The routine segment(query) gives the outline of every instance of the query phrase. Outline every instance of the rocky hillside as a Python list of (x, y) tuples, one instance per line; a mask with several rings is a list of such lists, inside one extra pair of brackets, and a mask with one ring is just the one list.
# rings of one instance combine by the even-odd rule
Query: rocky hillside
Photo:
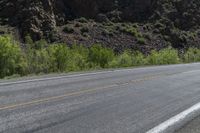
[(125, 49), (129, 48), (147, 52), (153, 49), (161, 49), (170, 45), (171, 46), (176, 48), (183, 49), (190, 47), (200, 47), (200, 0), (39, 0), (0, 0), (0, 34), (11, 33), (23, 41), (25, 41), (25, 37), (29, 35), (35, 41), (42, 39), (52, 42), (58, 41), (65, 42), (69, 45), (75, 43), (81, 44), (89, 46), (95, 43), (99, 43), (112, 48), (117, 52), (119, 52)]

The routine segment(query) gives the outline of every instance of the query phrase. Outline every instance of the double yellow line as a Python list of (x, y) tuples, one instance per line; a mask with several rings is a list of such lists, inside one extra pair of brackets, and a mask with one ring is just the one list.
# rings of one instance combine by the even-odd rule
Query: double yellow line
[(0, 105), (0, 111), (6, 110), (8, 109), (12, 109), (25, 106), (33, 105), (42, 103), (52, 101), (60, 100), (67, 97), (71, 96), (80, 95), (86, 93), (95, 92), (99, 90), (110, 89), (114, 87), (126, 85), (133, 83), (143, 82), (144, 81), (152, 79), (155, 79), (159, 77), (164, 76), (163, 74), (161, 75), (149, 76), (145, 76), (144, 78), (133, 80), (131, 80), (127, 82), (117, 83), (111, 85), (103, 86), (105, 87), (100, 87), (92, 89), (88, 89), (76, 92), (67, 93), (59, 96), (54, 96), (46, 98), (43, 98), (35, 100), (28, 102), (27, 102), (16, 104), (9, 105), (1, 107)]

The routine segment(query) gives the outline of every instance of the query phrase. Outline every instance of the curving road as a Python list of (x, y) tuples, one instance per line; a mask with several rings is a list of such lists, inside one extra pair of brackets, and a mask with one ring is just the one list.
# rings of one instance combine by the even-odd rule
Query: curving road
[(143, 133), (147, 131), (179, 113), (197, 103), (200, 102), (200, 63), (193, 64), (190, 64), (163, 66), (129, 69), (113, 70), (91, 73), (68, 75), (49, 77), (48, 76), (37, 79), (28, 79), (12, 81), (0, 82), (0, 132), (11, 133), (95, 133)]

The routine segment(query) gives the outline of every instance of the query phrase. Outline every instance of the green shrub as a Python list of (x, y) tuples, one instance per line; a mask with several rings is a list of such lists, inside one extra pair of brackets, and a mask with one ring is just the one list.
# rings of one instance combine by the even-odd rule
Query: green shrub
[(123, 31), (129, 34), (134, 36), (134, 38), (135, 36), (139, 44), (145, 44), (146, 43), (145, 39), (142, 34), (142, 33), (138, 31), (136, 27), (132, 26), (129, 26), (125, 28), (124, 27)]
[(50, 58), (51, 56), (51, 61), (53, 65), (51, 67), (52, 70), (55, 71), (65, 72), (70, 71), (75, 71), (84, 70), (88, 68), (87, 57), (88, 59), (88, 53), (89, 53), (87, 48), (85, 48), (82, 46), (73, 45), (73, 47), (71, 49), (65, 45), (63, 44), (54, 44), (48, 48), (49, 54)]
[(87, 60), (84, 58), (84, 56), (78, 53), (73, 53), (73, 55), (71, 55), (71, 60), (69, 62), (68, 69), (67, 67), (68, 71), (74, 71), (87, 70), (88, 68)]
[(69, 48), (65, 46), (62, 44), (52, 44), (52, 45), (46, 48), (38, 49), (32, 49), (27, 52), (27, 57), (28, 63), (29, 73), (43, 73), (58, 72), (62, 72), (66, 71), (67, 65), (67, 60), (69, 56), (68, 57), (69, 52), (68, 51)]
[(29, 73), (47, 73), (51, 72), (50, 66), (51, 64), (49, 55), (47, 51), (45, 50), (47, 49), (42, 49), (38, 50), (34, 49), (35, 50), (30, 50), (27, 54), (28, 67)]
[(54, 63), (57, 66), (53, 69), (57, 68), (58, 71), (62, 72), (69, 71), (68, 65), (69, 67), (70, 63), (71, 59), (72, 61), (71, 56), (70, 48), (68, 47), (64, 44), (55, 44), (51, 46), (52, 50), (51, 56), (53, 57)]
[(74, 26), (77, 27), (82, 27), (82, 24), (78, 22), (77, 23), (76, 22)]
[(146, 44), (146, 42), (145, 38), (141, 37), (139, 37), (138, 39), (137, 37), (137, 42), (140, 44)]
[(174, 49), (170, 48), (168, 48), (158, 51), (153, 50), (150, 55), (149, 55), (147, 59), (148, 63), (148, 64), (152, 65), (156, 65), (169, 64), (173, 64), (180, 63), (180, 60), (178, 55), (178, 51)]
[(25, 74), (27, 66), (26, 61), (23, 55), (23, 53), (20, 48), (19, 44), (14, 41), (8, 36), (0, 36), (0, 78), (2, 78), (6, 76), (9, 76), (14, 74), (18, 74), (22, 75)]
[(158, 21), (155, 23), (155, 28), (159, 29), (164, 27), (166, 26), (162, 23)]
[(32, 38), (28, 35), (25, 37), (26, 48), (28, 48), (26, 50), (36, 49), (37, 50), (42, 49), (48, 46), (48, 44), (46, 40), (44, 39), (38, 40), (40, 41), (33, 42)]
[(87, 59), (89, 54), (89, 49), (85, 47), (82, 45), (78, 45), (74, 44), (72, 47), (72, 52), (74, 53), (78, 53), (82, 55), (85, 59)]
[(133, 25), (132, 23), (132, 27), (137, 28), (139, 27), (138, 23), (134, 23)]
[(110, 48), (105, 48), (99, 45), (94, 45), (90, 48), (89, 53), (88, 61), (96, 66), (99, 66), (103, 68), (108, 67), (108, 63), (114, 58), (114, 54), (113, 50), (109, 49)]
[(135, 37), (137, 37), (139, 33), (138, 32), (136, 28), (134, 27), (130, 27), (124, 30), (128, 33), (129, 33)]
[(81, 27), (81, 29), (80, 30), (82, 34), (89, 32), (89, 28), (85, 26), (86, 27)]
[(81, 46), (75, 45), (74, 44), (71, 50), (71, 60), (72, 58), (71, 67), (71, 71), (84, 70), (85, 70), (89, 69), (89, 65), (87, 61), (88, 61), (88, 58), (89, 52), (88, 48), (85, 47), (80, 45)]
[(34, 44), (34, 48), (37, 49), (42, 49), (48, 46), (48, 44), (46, 40), (42, 39), (40, 40), (35, 42)]
[[(153, 50), (148, 56), (146, 56), (140, 52), (136, 51), (134, 52), (126, 51), (119, 55), (115, 55), (112, 49), (106, 48), (96, 44), (91, 47), (92, 48), (87, 48), (82, 45), (74, 45), (70, 48), (65, 44), (49, 44), (43, 40), (38, 41), (34, 43), (28, 35), (25, 39), (27, 44), (27, 48), (23, 52), (20, 47), (11, 37), (5, 36), (0, 36), (0, 78), (7, 77), (13, 77), (25, 74), (59, 72), (79, 71), (82, 70), (95, 69), (113, 67), (111, 68), (124, 67), (138, 66), (145, 65), (152, 65), (173, 64), (180, 63), (180, 59), (178, 55), (178, 51), (172, 48), (168, 48), (157, 51)], [(194, 48), (190, 48), (182, 57), (184, 62), (195, 62), (200, 61), (200, 49)]]
[(189, 48), (188, 50), (184, 55), (184, 62), (190, 63), (191, 62), (199, 62), (200, 60), (200, 49), (194, 48)]
[(74, 32), (74, 29), (72, 27), (66, 26), (63, 28), (63, 32), (68, 33), (69, 33), (69, 34)]
[(82, 23), (87, 23), (88, 21), (86, 18), (82, 17), (76, 20), (79, 22)]
[(34, 47), (34, 43), (30, 35), (26, 35), (25, 38), (25, 42), (27, 46), (28, 49), (30, 49)]
[(150, 33), (144, 33), (144, 38), (149, 39), (147, 40), (151, 40), (152, 36)]
[(132, 59), (131, 54), (127, 51), (124, 52), (124, 53), (116, 57), (115, 58), (112, 62), (110, 62), (109, 66), (112, 67), (128, 67), (132, 66)]
[(28, 45), (28, 49), (26, 51), (26, 58), (28, 66), (28, 73), (48, 73), (53, 71), (51, 70), (50, 66), (52, 63), (50, 59), (50, 57), (48, 51), (47, 52), (46, 47), (48, 47), (48, 43), (44, 40), (40, 40), (36, 42), (30, 44), (30, 40), (29, 42), (28, 40), (29, 44), (25, 44)]
[(132, 61), (132, 66), (136, 66), (145, 65), (147, 64), (146, 56), (143, 55), (145, 54), (140, 53), (142, 52), (137, 51), (131, 54), (133, 55), (131, 55)]

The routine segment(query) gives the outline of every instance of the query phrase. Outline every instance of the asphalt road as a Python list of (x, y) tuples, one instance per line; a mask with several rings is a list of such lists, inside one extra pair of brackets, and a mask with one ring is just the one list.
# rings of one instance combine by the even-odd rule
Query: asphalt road
[(150, 67), (131, 69), (113, 70), (94, 73), (79, 74), (59, 77), (48, 77), (38, 79), (18, 81), (10, 81), (0, 83), (0, 132), (11, 133), (81, 133), (143, 133), (172, 117), (195, 104), (200, 102), (200, 63), (195, 64), (175, 65), (154, 67)]

